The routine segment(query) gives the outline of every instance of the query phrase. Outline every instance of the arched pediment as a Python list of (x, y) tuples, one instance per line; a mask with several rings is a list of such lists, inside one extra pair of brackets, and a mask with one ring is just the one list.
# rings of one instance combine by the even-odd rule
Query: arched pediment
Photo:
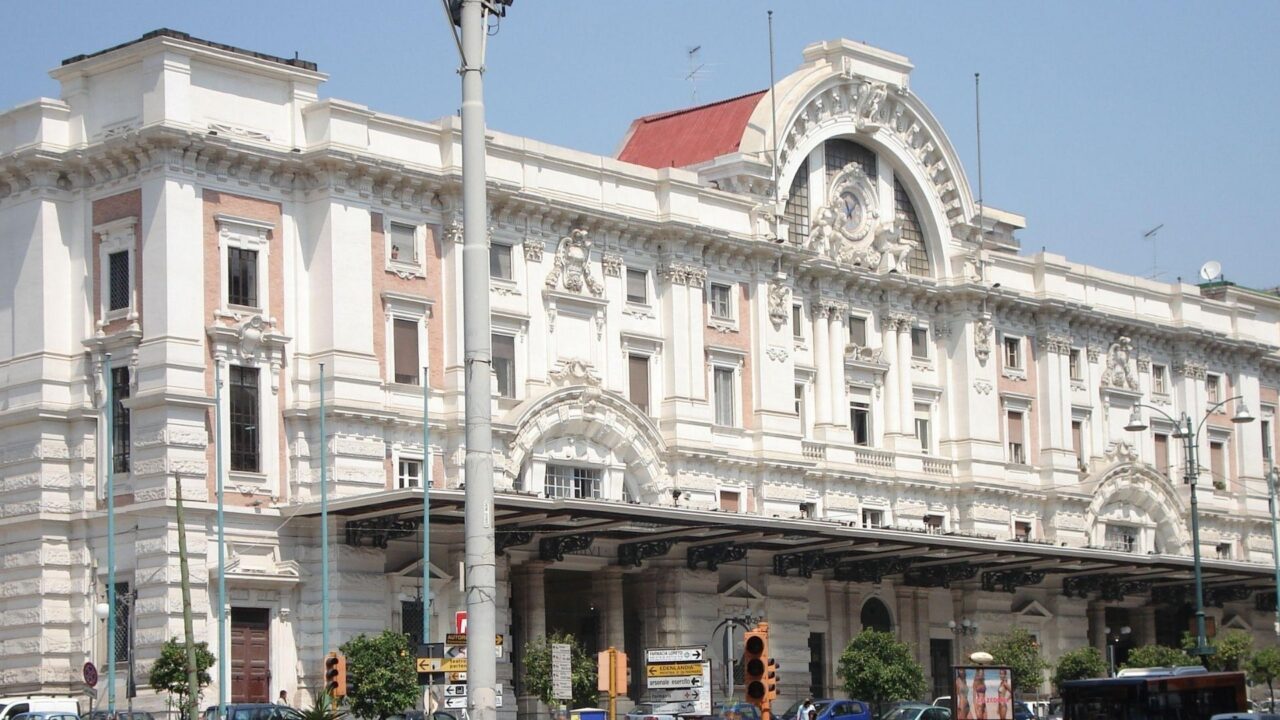
[(911, 178), (903, 184), (919, 190), (937, 225), (938, 237), (970, 238), (976, 207), (955, 148), (932, 113), (907, 87), (911, 66), (906, 58), (847, 40), (814, 44), (805, 49), (806, 65), (774, 86), (774, 97), (763, 96), (749, 122), (739, 150), (769, 158), (773, 151), (773, 106), (776, 101), (779, 177), (785, 188), (809, 151), (828, 138), (847, 136), (889, 158), (896, 171)]
[(1190, 548), (1190, 536), (1183, 519), (1188, 511), (1181, 499), (1170, 486), (1168, 479), (1148, 466), (1138, 463), (1124, 461), (1113, 464), (1100, 472), (1093, 499), (1086, 513), (1086, 527), (1091, 533), (1099, 521), (1106, 517), (1108, 508), (1121, 505), (1143, 513), (1156, 525), (1160, 551), (1164, 554), (1181, 554)]
[(633, 490), (638, 501), (657, 503), (662, 492), (671, 486), (664, 460), (666, 446), (657, 427), (650, 418), (622, 397), (590, 383), (562, 387), (519, 405), (510, 411), (503, 422), (516, 428), (506, 461), (497, 469), (503, 474), (499, 485), (512, 488), (531, 452), (539, 444), (556, 438), (571, 437), (612, 449), (626, 464), (628, 476), (635, 481)]

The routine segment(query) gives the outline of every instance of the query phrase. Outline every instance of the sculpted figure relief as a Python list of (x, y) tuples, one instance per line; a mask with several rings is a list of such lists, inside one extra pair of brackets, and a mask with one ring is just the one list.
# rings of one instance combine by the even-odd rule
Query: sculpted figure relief
[(545, 284), (548, 289), (556, 289), (562, 285), (565, 291), (581, 293), (584, 287), (594, 296), (600, 297), (603, 293), (603, 285), (599, 280), (591, 275), (588, 265), (592, 243), (585, 229), (574, 229), (570, 234), (562, 238), (557, 247), (552, 270), (548, 273)]
[(849, 163), (833, 178), (831, 194), (827, 203), (818, 210), (807, 247), (841, 264), (861, 266), (875, 269), (877, 273), (904, 272), (907, 257), (916, 246), (913, 242), (903, 239), (896, 223), (881, 220), (878, 208), (879, 202), (874, 182), (858, 163)]
[(1131, 390), (1138, 390), (1138, 385), (1136, 375), (1130, 365), (1133, 347), (1131, 340), (1126, 336), (1122, 336), (1112, 343), (1108, 352), (1106, 363), (1106, 368), (1101, 379), (1102, 386)]
[(769, 283), (768, 294), (768, 310), (770, 319), (776, 328), (780, 328), (788, 320), (790, 313), (790, 306), (791, 290), (785, 283), (785, 276), (773, 278)]

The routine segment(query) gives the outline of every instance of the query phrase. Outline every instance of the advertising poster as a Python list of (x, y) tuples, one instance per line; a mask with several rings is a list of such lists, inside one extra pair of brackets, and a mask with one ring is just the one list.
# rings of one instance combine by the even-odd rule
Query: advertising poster
[(954, 668), (953, 720), (1013, 720), (1013, 690), (1011, 670), (1007, 667), (997, 666), (958, 666)]

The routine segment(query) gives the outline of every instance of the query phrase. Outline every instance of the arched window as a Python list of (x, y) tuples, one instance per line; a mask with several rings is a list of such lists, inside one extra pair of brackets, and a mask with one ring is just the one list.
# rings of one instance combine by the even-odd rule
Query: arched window
[(825, 142), (824, 147), (827, 184), (851, 162), (857, 162), (862, 168), (864, 173), (874, 181), (877, 177), (877, 159), (874, 152), (852, 141), (840, 138), (834, 138)]
[(917, 215), (909, 196), (901, 183), (895, 178), (894, 185), (895, 215), (904, 240), (911, 240), (916, 246), (907, 257), (907, 274), (922, 276), (928, 276), (930, 272), (927, 244)]
[(887, 606), (879, 599), (874, 597), (867, 600), (862, 607), (860, 620), (864, 630), (870, 629), (882, 632), (892, 632), (892, 620)]
[(788, 194), (788, 198), (784, 210), (784, 218), (789, 227), (789, 238), (792, 243), (801, 244), (807, 238), (809, 231), (809, 165), (807, 157), (801, 164), (797, 171)]

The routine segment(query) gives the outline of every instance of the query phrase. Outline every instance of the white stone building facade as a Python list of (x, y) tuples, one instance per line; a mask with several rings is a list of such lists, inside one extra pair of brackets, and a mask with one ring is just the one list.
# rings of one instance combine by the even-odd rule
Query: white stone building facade
[[(705, 643), (718, 620), (744, 612), (770, 620), (787, 698), (836, 692), (839, 650), (864, 626), (887, 626), (912, 645), (935, 685), (955, 656), (1017, 624), (1035, 632), (1050, 658), (1085, 643), (1106, 644), (1105, 627), (1131, 626), (1126, 645), (1168, 640), (1187, 628), (1191, 536), (1179, 438), (1150, 410), (1151, 432), (1123, 430), (1136, 403), (1201, 418), (1216, 402), (1241, 395), (1209, 415), (1200, 447), (1201, 538), (1215, 626), (1244, 628), (1269, 641), (1275, 596), (1266, 479), (1280, 401), (1280, 297), (1220, 283), (1202, 287), (1155, 282), (1017, 249), (1021, 216), (977, 204), (953, 146), (909, 83), (908, 59), (844, 39), (809, 46), (798, 69), (769, 91), (637, 121), (615, 159), (494, 132), (488, 144), (500, 626), (512, 642), (500, 665), (506, 718), (532, 709), (511, 670), (525, 643), (552, 630), (572, 631), (594, 648), (623, 647), (637, 667), (644, 647)], [(216, 648), (215, 417), (222, 417), (230, 660), (217, 673), (236, 699), (307, 698), (320, 672), (319, 453), (327, 453), (332, 517), (334, 643), (391, 626), (414, 634), (421, 601), (421, 480), (433, 482), (433, 636), (451, 631), (461, 594), (462, 399), (460, 122), (398, 118), (318, 94), (325, 77), (313, 66), (163, 32), (66, 63), (52, 72), (63, 92), (0, 113), (0, 647), (0, 693), (77, 690), (81, 664), (105, 661), (106, 630), (92, 611), (105, 595), (107, 542), (115, 542), (123, 626), (117, 639), (141, 686), (163, 640), (181, 633), (174, 477), (184, 477), (197, 633)], [(115, 466), (116, 535), (106, 536), (105, 459)], [(104, 381), (117, 399), (114, 448), (104, 444)], [(422, 383), (429, 387), (429, 447), (423, 446)], [(328, 436), (319, 437), (322, 363)], [(164, 701), (142, 688), (136, 703), (155, 708)], [(1241, 406), (1257, 420), (1231, 424)]]

